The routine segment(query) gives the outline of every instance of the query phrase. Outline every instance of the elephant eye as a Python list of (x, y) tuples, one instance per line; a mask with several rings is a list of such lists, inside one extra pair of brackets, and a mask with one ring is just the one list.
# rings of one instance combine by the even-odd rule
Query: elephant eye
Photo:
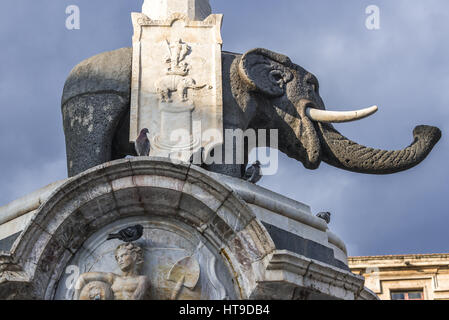
[(275, 80), (279, 81), (283, 79), (282, 76), (283, 75), (278, 74), (274, 74), (273, 76)]
[(273, 81), (273, 82), (277, 83), (282, 86), (284, 83), (284, 76), (282, 72), (278, 70), (274, 70), (270, 72), (270, 76)]
[(306, 78), (306, 83), (311, 86), (314, 92), (318, 94), (319, 94), (319, 85), (318, 81), (314, 76), (310, 75)]

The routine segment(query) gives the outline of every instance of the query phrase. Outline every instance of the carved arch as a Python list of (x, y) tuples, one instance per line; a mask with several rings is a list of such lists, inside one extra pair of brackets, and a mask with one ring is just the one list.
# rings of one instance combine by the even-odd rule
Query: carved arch
[[(5, 298), (11, 287), (28, 289), (22, 291), (23, 298), (44, 299), (53, 299), (56, 288), (67, 264), (89, 238), (102, 228), (119, 220), (134, 217), (156, 217), (163, 220), (171, 220), (198, 232), (227, 264), (233, 276), (238, 299), (248, 299), (262, 274), (259, 270), (265, 270), (263, 266), (270, 257), (275, 247), (268, 233), (244, 202), (228, 187), (222, 184), (200, 168), (179, 162), (171, 162), (161, 158), (135, 158), (110, 162), (91, 169), (73, 178), (56, 190), (53, 194), (41, 207), (13, 246), (7, 263), (0, 265), (0, 296)], [(4, 274), (10, 274), (9, 278), (5, 280)]]

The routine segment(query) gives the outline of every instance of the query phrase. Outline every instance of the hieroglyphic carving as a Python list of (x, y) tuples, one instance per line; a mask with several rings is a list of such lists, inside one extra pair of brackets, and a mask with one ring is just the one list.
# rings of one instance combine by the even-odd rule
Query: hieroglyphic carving
[(221, 43), (222, 43), (220, 32), (222, 15), (212, 15), (201, 21), (196, 21), (181, 13), (174, 13), (162, 19), (154, 20), (141, 13), (133, 13), (134, 34), (133, 41), (133, 56), (130, 127), (130, 141), (134, 142), (141, 129), (149, 128), (151, 133), (149, 137), (152, 145), (151, 156), (157, 156), (188, 161), (192, 154), (202, 147), (208, 152), (213, 148), (223, 143), (223, 123)]
[(156, 86), (162, 102), (173, 102), (172, 93), (177, 91), (180, 95), (180, 99), (183, 103), (188, 101), (188, 89), (198, 90), (204, 88), (206, 85), (197, 86), (195, 80), (189, 77), (184, 77), (177, 75), (167, 75), (162, 78), (156, 82)]
[[(169, 53), (165, 62), (169, 65), (166, 72), (166, 75), (160, 79), (156, 81), (156, 87), (157, 91), (160, 95), (161, 102), (173, 102), (171, 95), (174, 92), (178, 92), (181, 102), (188, 102), (188, 89), (198, 90), (203, 89), (207, 85), (196, 85), (196, 81), (191, 77), (187, 77), (190, 70), (190, 65), (185, 60), (186, 56), (191, 53), (191, 47), (180, 39), (171, 44), (168, 39), (166, 40)], [(213, 86), (209, 86), (210, 90)]]

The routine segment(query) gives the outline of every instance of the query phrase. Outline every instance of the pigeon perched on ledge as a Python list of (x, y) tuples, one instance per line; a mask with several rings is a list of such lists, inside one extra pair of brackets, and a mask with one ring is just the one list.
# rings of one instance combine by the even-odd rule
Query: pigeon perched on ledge
[(321, 212), (316, 215), (319, 218), (323, 219), (328, 224), (330, 223), (331, 219), (331, 213), (329, 212)]
[(256, 161), (247, 169), (244, 175), (243, 179), (252, 183), (255, 184), (262, 178), (261, 169), (261, 163), (258, 161)]
[(146, 128), (145, 128), (141, 130), (140, 134), (136, 140), (135, 143), (135, 149), (138, 156), (149, 156), (151, 147), (150, 142), (147, 136), (148, 132), (150, 131)]
[(118, 239), (127, 243), (135, 241), (141, 238), (143, 234), (143, 229), (144, 229), (142, 225), (134, 225), (136, 226), (129, 227), (121, 230), (117, 233), (111, 234), (109, 234), (107, 240)]
[(203, 167), (204, 155), (205, 148), (203, 147), (202, 147), (194, 153), (192, 155), (189, 160), (189, 163), (202, 167)]

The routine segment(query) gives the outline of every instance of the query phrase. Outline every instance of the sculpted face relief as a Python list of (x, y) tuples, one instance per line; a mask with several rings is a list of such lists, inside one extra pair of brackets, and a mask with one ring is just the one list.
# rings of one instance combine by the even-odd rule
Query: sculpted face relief
[(136, 257), (135, 253), (131, 253), (128, 249), (124, 248), (119, 248), (121, 249), (117, 250), (116, 257), (117, 262), (121, 270), (125, 273), (126, 273), (133, 270), (136, 261)]

